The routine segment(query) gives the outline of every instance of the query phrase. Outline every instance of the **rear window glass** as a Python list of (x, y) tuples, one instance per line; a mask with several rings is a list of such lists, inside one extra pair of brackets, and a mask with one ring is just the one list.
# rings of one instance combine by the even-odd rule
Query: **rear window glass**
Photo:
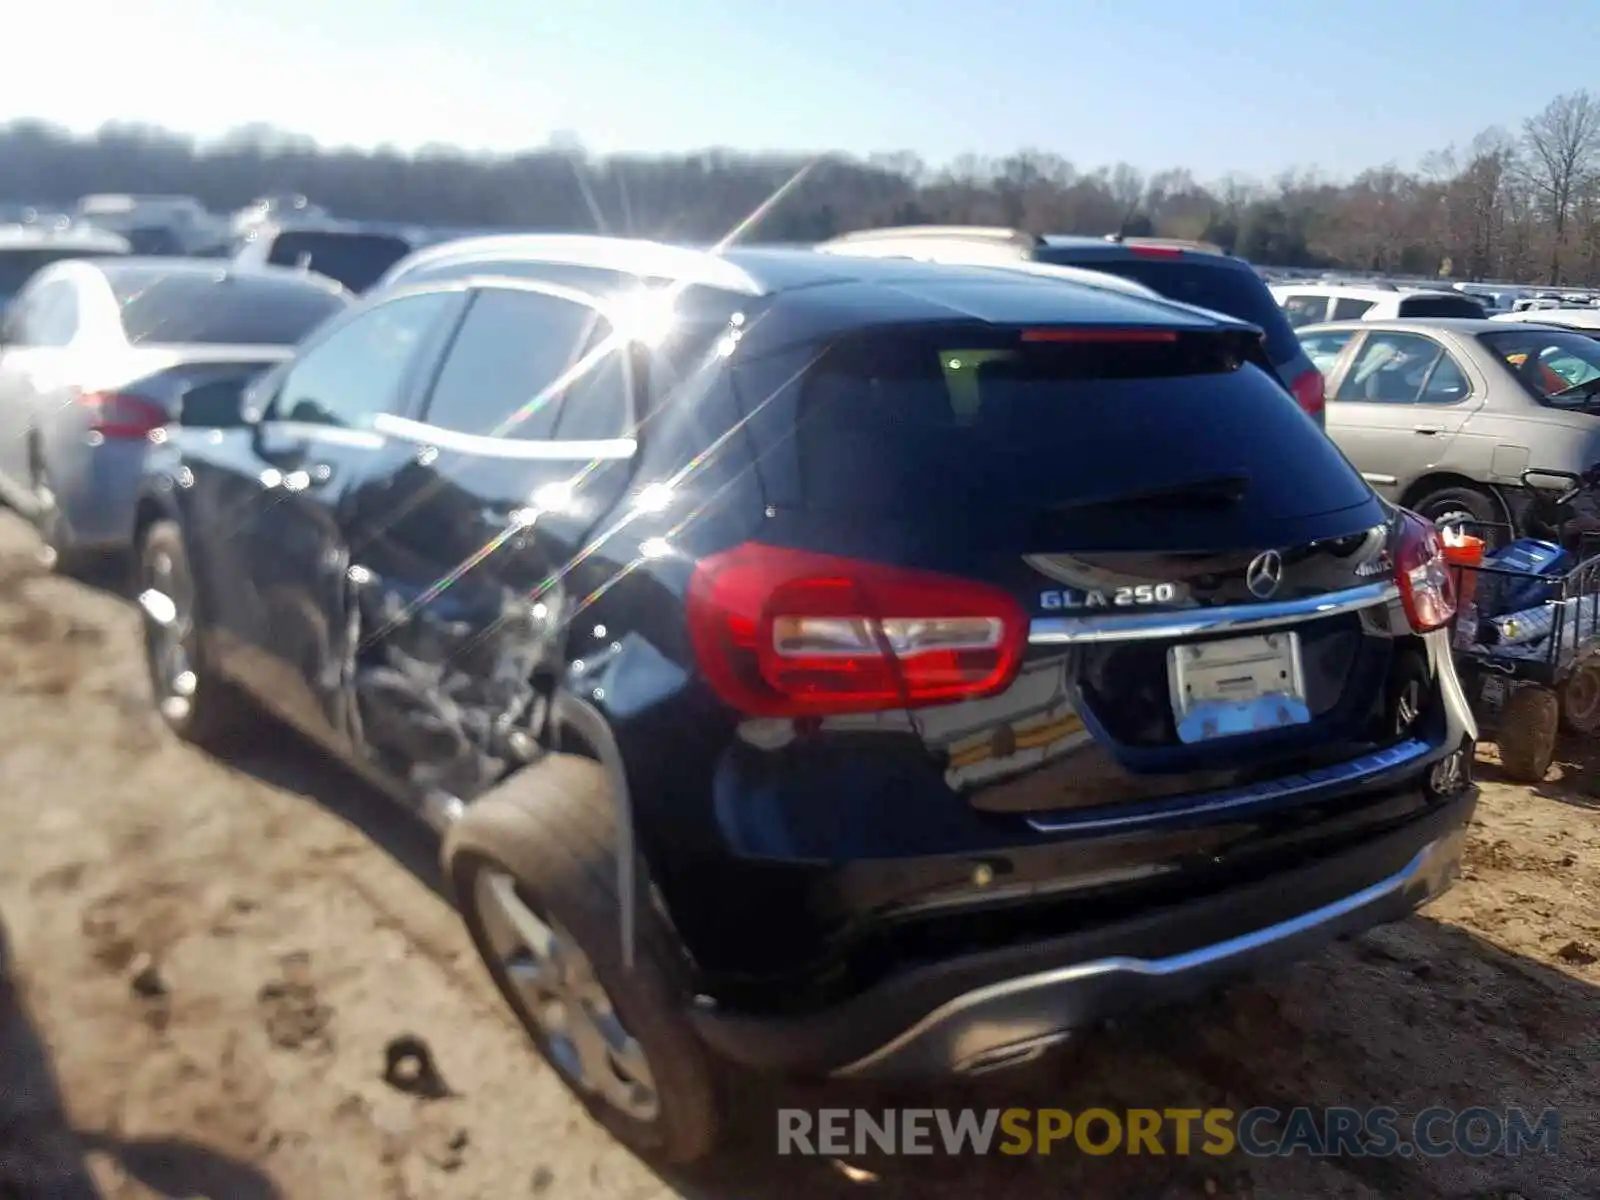
[(270, 264), (291, 267), (303, 265), (355, 292), (367, 291), (397, 262), (411, 252), (412, 246), (401, 237), (386, 234), (331, 231), (288, 231), (277, 234), (267, 257)]
[[(1108, 501), (1131, 493), (1225, 475), (1246, 477), (1246, 495), (1228, 519), (1275, 523), (1368, 503), (1371, 491), (1275, 381), (1255, 366), (1234, 367), (1145, 345), (1123, 347), (1120, 357), (1085, 347), (1020, 343), (1016, 337), (944, 334), (842, 342), (823, 355), (802, 384), (794, 442), (803, 505), (816, 510), (922, 516), (936, 509), (986, 523), (995, 512), (1026, 520), (1056, 506)], [(1078, 544), (1114, 549), (1130, 528), (1101, 509), (1079, 530)], [(1183, 524), (1190, 516), (1182, 504), (1158, 518)], [(1169, 359), (1154, 379), (1147, 368), (1158, 356)]]
[(1400, 318), (1482, 318), (1486, 315), (1482, 304), (1472, 298), (1463, 296), (1413, 296), (1400, 299), (1398, 313)]
[(16, 295), (36, 271), (51, 263), (67, 259), (103, 256), (103, 251), (77, 251), (61, 248), (32, 248), (20, 250), (0, 250), (0, 297), (8, 298)]
[(131, 343), (259, 345), (294, 345), (326, 319), (346, 306), (347, 297), (293, 278), (255, 278), (222, 272), (172, 272), (131, 271), (110, 273), (110, 281), (121, 310), (123, 329)]
[(1528, 327), (1483, 334), (1480, 338), (1528, 391), (1543, 403), (1556, 407), (1575, 406), (1594, 406), (1600, 398), (1600, 342), (1577, 333)]
[(1081, 266), (1135, 280), (1173, 300), (1219, 312), (1260, 327), (1265, 333), (1267, 350), (1273, 362), (1282, 364), (1297, 356), (1300, 346), (1288, 321), (1265, 284), (1254, 272), (1225, 262), (1207, 263), (1200, 254), (1181, 258), (1099, 257), (1073, 258), (1069, 250), (1054, 248), (1040, 252), (1040, 260)]

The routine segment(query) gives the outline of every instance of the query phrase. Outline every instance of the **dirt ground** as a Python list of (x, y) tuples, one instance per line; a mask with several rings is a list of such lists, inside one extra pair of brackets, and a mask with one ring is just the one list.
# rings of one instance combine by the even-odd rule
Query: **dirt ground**
[[(1025, 1073), (920, 1095), (919, 1106), (1165, 1107), (1343, 1105), (1560, 1108), (1563, 1128), (1558, 1155), (1337, 1160), (1151, 1157), (834, 1160), (777, 1158), (774, 1107), (895, 1103), (857, 1090), (750, 1086), (732, 1149), (713, 1169), (669, 1180), (616, 1147), (565, 1095), (499, 1002), (437, 887), (433, 839), (287, 735), (232, 763), (213, 760), (166, 738), (148, 713), (129, 604), (104, 591), (40, 574), (28, 531), (0, 516), (0, 919), (9, 979), (0, 985), (0, 1196), (258, 1200), (513, 1197), (732, 1200), (787, 1197), (1154, 1196), (1563, 1198), (1600, 1195), (1600, 775), (1568, 762), (1559, 781), (1531, 789), (1487, 781), (1464, 882), (1420, 917), (1370, 935), (1199, 1010), (1172, 1013), (1098, 1035)], [(426, 1041), (443, 1082), (430, 1096), (384, 1082), (385, 1046), (408, 1034)]]

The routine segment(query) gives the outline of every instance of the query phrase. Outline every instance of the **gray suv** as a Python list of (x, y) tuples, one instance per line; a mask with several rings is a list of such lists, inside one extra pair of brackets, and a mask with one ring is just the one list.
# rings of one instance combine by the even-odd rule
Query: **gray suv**
[(1170, 239), (1123, 237), (1041, 236), (1013, 229), (966, 226), (906, 226), (857, 231), (817, 245), (819, 251), (852, 256), (897, 257), (954, 263), (1002, 265), (1008, 262), (1033, 262), (1093, 270), (1137, 282), (1172, 300), (1217, 312), (1254, 324), (1263, 331), (1265, 349), (1280, 378), (1302, 408), (1321, 426), (1325, 423), (1323, 376), (1301, 347), (1295, 333), (1264, 282), (1249, 263), (1206, 243)]

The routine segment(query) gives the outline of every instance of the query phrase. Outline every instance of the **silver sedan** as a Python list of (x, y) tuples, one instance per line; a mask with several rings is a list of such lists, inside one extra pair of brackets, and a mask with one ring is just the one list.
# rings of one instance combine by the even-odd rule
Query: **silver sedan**
[(1520, 478), (1530, 467), (1580, 473), (1600, 462), (1600, 342), (1578, 332), (1531, 323), (1440, 318), (1310, 324), (1295, 331), (1306, 351), (1327, 377), (1327, 433), (1375, 489), (1390, 499), (1441, 522), (1468, 520), (1496, 524), (1515, 524), (1529, 495)]

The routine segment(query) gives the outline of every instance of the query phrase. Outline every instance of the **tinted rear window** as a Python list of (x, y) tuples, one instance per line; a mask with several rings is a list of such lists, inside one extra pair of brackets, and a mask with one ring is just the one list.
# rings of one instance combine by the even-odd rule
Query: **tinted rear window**
[(310, 270), (337, 281), (353, 292), (363, 292), (375, 285), (389, 268), (411, 252), (412, 246), (404, 239), (394, 235), (332, 231), (289, 231), (279, 233), (274, 240), (267, 260), (272, 265), (299, 266), (303, 256)]
[[(1372, 494), (1353, 469), (1268, 374), (1250, 365), (1230, 369), (1215, 353), (1167, 355), (1165, 347), (1129, 346), (1112, 356), (1082, 347), (1021, 344), (1015, 336), (945, 333), (865, 339), (835, 346), (813, 367), (802, 387), (794, 442), (803, 504), (810, 509), (853, 513), (964, 516), (977, 521), (999, 512), (1023, 518), (1054, 506), (1112, 499), (1131, 493), (1225, 475), (1248, 477), (1241, 513), (1249, 520), (1290, 520), (1368, 503)], [(1078, 544), (1113, 550), (1131, 529), (1101, 512), (1085, 526)], [(1158, 378), (1151, 378), (1147, 367), (1157, 357), (1168, 358)], [(1206, 539), (1214, 527), (1198, 528), (1179, 540)], [(1181, 524), (1189, 519), (1181, 508), (1163, 518)]]
[(1299, 354), (1299, 345), (1291, 327), (1265, 284), (1254, 272), (1225, 262), (1206, 262), (1201, 255), (1189, 255), (1179, 258), (1150, 258), (1092, 255), (1075, 259), (1069, 249), (1057, 247), (1040, 251), (1040, 260), (1086, 267), (1134, 280), (1174, 300), (1219, 312), (1261, 327), (1266, 334), (1268, 353), (1275, 363), (1283, 364)]
[(345, 297), (293, 278), (254, 278), (222, 272), (190, 272), (166, 273), (142, 270), (110, 273), (111, 287), (121, 308), (124, 332), (132, 343), (259, 345), (293, 345), (349, 302)]
[(1400, 299), (1397, 315), (1402, 318), (1483, 318), (1486, 314), (1483, 305), (1468, 296), (1413, 296)]
[(35, 272), (51, 263), (67, 259), (102, 256), (103, 251), (78, 251), (62, 248), (31, 248), (14, 250), (0, 250), (0, 296), (9, 297), (17, 294)]

